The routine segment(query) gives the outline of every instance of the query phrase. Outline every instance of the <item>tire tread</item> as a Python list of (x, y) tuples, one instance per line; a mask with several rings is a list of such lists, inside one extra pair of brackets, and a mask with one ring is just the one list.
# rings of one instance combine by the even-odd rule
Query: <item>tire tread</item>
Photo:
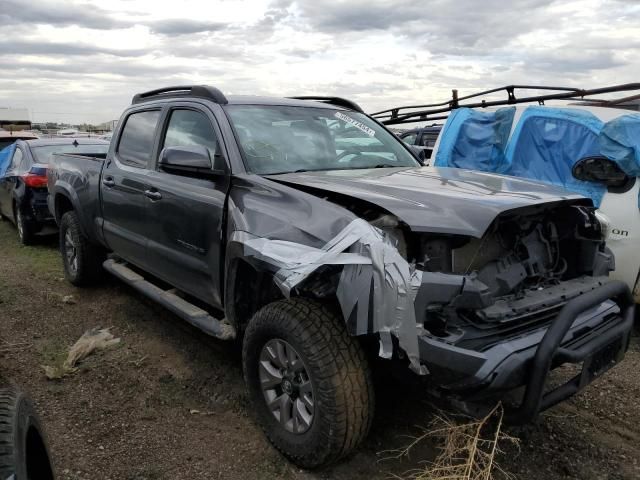
[[(93, 284), (99, 279), (102, 273), (102, 264), (103, 256), (97, 246), (93, 245), (83, 232), (76, 212), (69, 211), (63, 214), (60, 223), (59, 236), (60, 248), (64, 269), (65, 278), (74, 285), (79, 286), (85, 286)], [(67, 268), (64, 244), (66, 231), (70, 231), (76, 243), (77, 254), (79, 257), (79, 266), (75, 276), (70, 273)]]
[[(302, 298), (293, 298), (268, 304), (256, 314), (245, 332), (245, 338), (278, 322), (285, 322), (293, 337), (299, 339), (301, 344), (312, 347), (308, 353), (308, 360), (317, 372), (316, 384), (323, 387), (318, 389), (317, 394), (324, 405), (329, 407), (326, 416), (331, 419), (332, 427), (321, 431), (325, 438), (323, 444), (329, 446), (325, 450), (303, 455), (283, 450), (271, 433), (268, 428), (262, 427), (270, 440), (280, 451), (299, 465), (312, 468), (335, 462), (346, 456), (361, 443), (368, 433), (373, 419), (374, 403), (373, 385), (367, 357), (362, 347), (357, 340), (349, 335), (343, 320), (328, 306), (313, 300)], [(249, 343), (245, 341), (245, 349)], [(242, 356), (246, 358), (246, 350)]]

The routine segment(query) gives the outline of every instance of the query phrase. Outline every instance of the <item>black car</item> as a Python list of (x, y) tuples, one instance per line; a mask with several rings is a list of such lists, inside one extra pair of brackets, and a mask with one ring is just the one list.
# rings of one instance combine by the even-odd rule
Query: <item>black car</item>
[(0, 178), (0, 215), (16, 224), (20, 239), (23, 244), (28, 244), (32, 242), (36, 234), (44, 234), (54, 231), (55, 222), (48, 209), (47, 202), (47, 167), (52, 153), (99, 154), (107, 152), (110, 143), (102, 140), (85, 138), (69, 138), (57, 139), (50, 139), (17, 140), (6, 171)]
[(399, 138), (405, 143), (425, 150), (425, 157), (430, 158), (442, 127), (443, 126), (434, 124), (430, 126), (413, 129), (399, 134)]

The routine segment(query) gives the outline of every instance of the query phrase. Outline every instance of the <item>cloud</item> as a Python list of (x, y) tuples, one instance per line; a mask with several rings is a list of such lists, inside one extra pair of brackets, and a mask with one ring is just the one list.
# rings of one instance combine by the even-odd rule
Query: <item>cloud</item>
[[(64, 120), (100, 122), (117, 116), (134, 93), (172, 84), (213, 84), (232, 94), (328, 94), (350, 97), (370, 112), (403, 104), (428, 103), (449, 98), (452, 87), (468, 93), (511, 83), (567, 85), (586, 88), (633, 81), (637, 78), (636, 56), (640, 45), (640, 4), (631, 0), (522, 0), (510, 3), (499, 0), (432, 0), (426, 3), (413, 0), (281, 0), (182, 0), (178, 3), (153, 0), (70, 0), (65, 2), (0, 0), (0, 105), (24, 107), (37, 111), (65, 112)], [(36, 120), (57, 120), (54, 114)], [(75, 102), (67, 102), (71, 93)]]
[(0, 13), (0, 23), (6, 25), (21, 24), (25, 23), (64, 26), (75, 25), (93, 29), (104, 30), (129, 27), (130, 23), (113, 18), (109, 13), (98, 6), (93, 4), (81, 3), (39, 1), (35, 2), (20, 0), (3, 0)]
[(489, 54), (493, 48), (500, 47), (522, 34), (529, 32), (542, 24), (546, 29), (556, 22), (546, 14), (545, 8), (552, 4), (554, 0), (521, 0), (509, 7), (503, 0), (484, 0), (481, 5), (475, 0), (433, 0), (426, 4), (412, 0), (399, 0), (377, 3), (366, 0), (316, 0), (312, 2), (296, 2), (302, 21), (307, 22), (313, 29), (331, 34), (351, 34), (360, 35), (364, 33), (389, 32), (398, 37), (404, 37), (415, 43), (417, 47), (426, 49), (433, 54), (441, 53), (454, 55)]
[[(75, 60), (58, 63), (26, 61), (6, 61), (0, 60), (0, 79), (9, 74), (14, 77), (17, 71), (24, 75), (36, 74), (44, 77), (52, 72), (65, 74), (63, 78), (75, 78), (76, 82), (83, 77), (92, 76), (118, 76), (127, 79), (132, 78), (155, 79), (165, 82), (172, 77), (188, 77), (188, 73), (177, 64), (159, 64), (151, 62), (146, 63), (138, 62), (133, 63), (128, 61), (107, 61), (97, 62), (92, 59), (84, 59), (80, 61)], [(207, 67), (200, 70), (209, 75), (220, 74), (220, 70), (213, 67)]]
[(523, 63), (525, 68), (539, 72), (564, 72), (568, 74), (585, 73), (600, 70), (612, 69), (626, 64), (626, 62), (616, 57), (616, 55), (606, 51), (582, 49), (578, 55), (572, 50), (561, 50), (550, 52), (538, 51), (525, 54)]
[(5, 39), (0, 40), (0, 50), (6, 53), (4, 55), (56, 55), (69, 56), (84, 55), (84, 56), (101, 54), (122, 57), (138, 57), (147, 53), (147, 50), (141, 49), (112, 49), (99, 46), (74, 43), (63, 43), (42, 41), (27, 41), (7, 40), (5, 36)]
[(167, 19), (149, 23), (148, 25), (153, 33), (155, 33), (170, 36), (176, 36), (187, 35), (206, 32), (215, 32), (223, 29), (228, 25), (224, 23), (185, 19)]

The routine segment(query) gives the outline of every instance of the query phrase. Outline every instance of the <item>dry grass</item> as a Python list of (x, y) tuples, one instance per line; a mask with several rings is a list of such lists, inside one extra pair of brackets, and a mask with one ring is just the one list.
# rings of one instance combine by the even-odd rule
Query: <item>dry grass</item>
[(84, 333), (76, 343), (70, 348), (66, 358), (61, 365), (55, 365), (51, 366), (47, 365), (42, 366), (48, 379), (59, 379), (67, 375), (78, 371), (76, 365), (82, 360), (94, 352), (116, 345), (120, 342), (120, 338), (116, 338), (106, 329), (94, 328)]
[(433, 462), (427, 462), (423, 468), (413, 469), (400, 476), (395, 475), (392, 477), (404, 480), (492, 480), (497, 478), (512, 479), (513, 475), (503, 470), (496, 461), (496, 455), (501, 452), (499, 445), (506, 442), (516, 444), (519, 440), (502, 432), (504, 412), (502, 405), (498, 404), (484, 417), (480, 419), (465, 418), (465, 421), (455, 420), (442, 413), (436, 416), (430, 427), (423, 429), (423, 433), (412, 438), (408, 445), (400, 449), (382, 452), (386, 459), (408, 457), (413, 448), (424, 440), (438, 439), (440, 452)]

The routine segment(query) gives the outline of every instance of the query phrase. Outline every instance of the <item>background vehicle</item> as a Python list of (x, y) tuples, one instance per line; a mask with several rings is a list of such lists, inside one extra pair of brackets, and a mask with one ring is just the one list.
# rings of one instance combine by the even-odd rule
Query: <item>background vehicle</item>
[(20, 239), (23, 244), (30, 244), (36, 235), (55, 232), (51, 227), (55, 227), (55, 223), (47, 205), (47, 166), (51, 156), (54, 152), (99, 153), (106, 153), (109, 143), (104, 141), (93, 139), (71, 139), (49, 139), (19, 140), (5, 151), (4, 159), (0, 163), (0, 215), (10, 220), (16, 225)]
[[(633, 291), (636, 302), (640, 302), (640, 210), (640, 185), (637, 180), (640, 169), (640, 117), (636, 112), (635, 96), (604, 100), (598, 95), (640, 90), (640, 83), (590, 90), (529, 86), (511, 86), (474, 94), (458, 99), (456, 91), (452, 100), (438, 104), (396, 109), (398, 117), (392, 118), (389, 110), (374, 115), (389, 125), (414, 121), (448, 118), (428, 164), (502, 173), (551, 183), (590, 197), (610, 221), (608, 244), (616, 259), (616, 268), (611, 276), (627, 283)], [(552, 90), (548, 94), (517, 98), (514, 92), (518, 90)], [(494, 100), (490, 95), (503, 92), (509, 93), (506, 100)]]
[(36, 134), (30, 131), (13, 131), (13, 132), (0, 129), (0, 150), (1, 150), (14, 143), (18, 140), (28, 140), (37, 139), (38, 137)]
[(433, 125), (411, 129), (398, 135), (400, 139), (409, 145), (415, 146), (425, 150), (425, 158), (431, 158), (432, 153), (442, 127), (442, 125), (432, 124)]
[[(368, 432), (375, 407), (370, 371), (376, 356), (430, 378), (429, 392), (464, 403), (494, 404), (506, 392), (525, 385), (525, 393), (509, 412), (515, 421), (531, 421), (539, 411), (567, 398), (622, 359), (627, 348), (634, 310), (626, 285), (606, 280), (613, 259), (603, 242), (602, 226), (587, 198), (534, 182), (496, 175), (421, 167), (406, 144), (363, 113), (355, 103), (332, 97), (228, 97), (212, 86), (163, 88), (137, 95), (120, 120), (107, 156), (53, 155), (49, 175), (49, 206), (60, 227), (60, 246), (66, 278), (77, 286), (93, 281), (103, 268), (206, 332), (222, 340), (242, 336), (244, 373), (257, 418), (272, 443), (299, 466), (316, 467), (339, 459), (355, 448)], [(584, 373), (550, 392), (543, 391), (549, 370), (563, 362), (582, 363)]]

